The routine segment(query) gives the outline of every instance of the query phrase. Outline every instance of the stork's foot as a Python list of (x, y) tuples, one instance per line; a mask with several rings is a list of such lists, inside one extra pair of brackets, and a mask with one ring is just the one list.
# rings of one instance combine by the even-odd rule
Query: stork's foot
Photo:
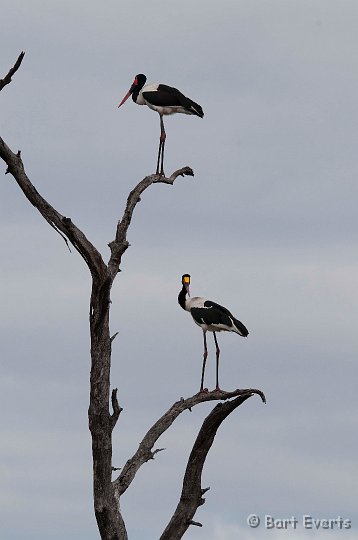
[(199, 390), (199, 394), (203, 393), (207, 393), (209, 392), (208, 388), (202, 388)]
[(212, 391), (216, 392), (214, 391), (218, 391), (223, 394), (230, 394), (230, 392), (223, 390), (218, 386), (216, 386), (215, 390)]

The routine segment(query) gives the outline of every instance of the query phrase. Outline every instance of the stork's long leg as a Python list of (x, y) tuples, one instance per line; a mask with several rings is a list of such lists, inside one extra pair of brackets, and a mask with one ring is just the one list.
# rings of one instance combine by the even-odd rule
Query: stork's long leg
[(203, 330), (204, 345), (203, 362), (202, 371), (201, 384), (200, 391), (203, 391), (204, 379), (204, 375), (206, 362), (208, 354), (207, 348), (206, 331)]
[(217, 340), (215, 331), (213, 332), (216, 348), (216, 389), (218, 390), (220, 389), (219, 384), (218, 376), (219, 368), (219, 361), (220, 351)]
[[(159, 114), (160, 116), (160, 126), (161, 130), (159, 147), (157, 163), (157, 167), (156, 174), (164, 175), (164, 169), (163, 165), (164, 161), (164, 151), (166, 136), (166, 134), (164, 126), (163, 118), (161, 114)], [(159, 163), (160, 165), (160, 172), (159, 169)]]
[[(165, 142), (165, 138), (163, 142), (162, 143), (161, 163), (161, 167), (160, 174), (164, 176), (165, 176), (164, 171), (164, 164), (163, 166), (164, 160), (164, 152)], [(166, 138), (166, 135), (165, 136)]]
[(160, 164), (160, 160), (162, 153), (162, 141), (160, 138), (159, 147), (157, 160), (157, 164), (156, 173), (158, 175), (160, 174), (159, 169)]

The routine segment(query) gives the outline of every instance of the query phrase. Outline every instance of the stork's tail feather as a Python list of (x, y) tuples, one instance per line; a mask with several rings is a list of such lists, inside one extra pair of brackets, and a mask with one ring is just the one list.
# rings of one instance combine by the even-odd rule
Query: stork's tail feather
[(188, 100), (190, 103), (190, 109), (192, 113), (193, 114), (198, 116), (202, 118), (204, 117), (204, 113), (202, 107), (198, 104), (193, 101), (188, 99)]
[(233, 318), (233, 322), (239, 334), (244, 337), (247, 337), (249, 333), (246, 327), (238, 320), (237, 319)]

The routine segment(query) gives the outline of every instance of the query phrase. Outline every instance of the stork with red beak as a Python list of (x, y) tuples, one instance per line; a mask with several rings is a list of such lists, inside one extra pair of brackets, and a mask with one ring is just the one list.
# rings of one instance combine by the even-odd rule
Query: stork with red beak
[(151, 109), (159, 113), (160, 119), (160, 129), (161, 129), (157, 163), (156, 174), (160, 175), (164, 175), (164, 170), (163, 166), (164, 160), (164, 151), (166, 136), (163, 119), (163, 116), (178, 113), (198, 116), (203, 118), (204, 114), (201, 106), (185, 96), (178, 89), (162, 84), (146, 84), (146, 76), (142, 74), (137, 74), (128, 92), (119, 104), (118, 108), (125, 103), (125, 102), (131, 95), (134, 102), (139, 105), (146, 105)]

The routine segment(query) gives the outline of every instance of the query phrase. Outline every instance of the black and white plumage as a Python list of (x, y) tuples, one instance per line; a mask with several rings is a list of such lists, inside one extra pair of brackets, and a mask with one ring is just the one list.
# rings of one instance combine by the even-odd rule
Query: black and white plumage
[(163, 119), (163, 115), (170, 115), (175, 113), (179, 113), (198, 116), (203, 118), (204, 114), (201, 106), (196, 103), (181, 93), (178, 89), (162, 84), (146, 84), (146, 76), (142, 74), (137, 74), (130, 89), (121, 102), (118, 107), (120, 107), (131, 95), (134, 102), (139, 105), (146, 105), (160, 115), (160, 124), (161, 130), (157, 164), (156, 174), (164, 175), (163, 165), (164, 159), (164, 149), (166, 136)]
[(201, 297), (186, 298), (190, 296), (189, 286), (190, 284), (190, 275), (185, 273), (182, 277), (182, 288), (178, 296), (178, 303), (184, 310), (189, 311), (193, 318), (195, 323), (201, 327), (203, 331), (204, 343), (204, 348), (202, 372), (200, 391), (203, 391), (205, 367), (208, 354), (206, 336), (207, 331), (213, 332), (216, 349), (216, 389), (220, 390), (218, 376), (220, 351), (216, 336), (216, 332), (227, 331), (236, 333), (243, 337), (247, 337), (249, 333), (247, 329), (239, 320), (234, 317), (228, 309), (214, 302)]

